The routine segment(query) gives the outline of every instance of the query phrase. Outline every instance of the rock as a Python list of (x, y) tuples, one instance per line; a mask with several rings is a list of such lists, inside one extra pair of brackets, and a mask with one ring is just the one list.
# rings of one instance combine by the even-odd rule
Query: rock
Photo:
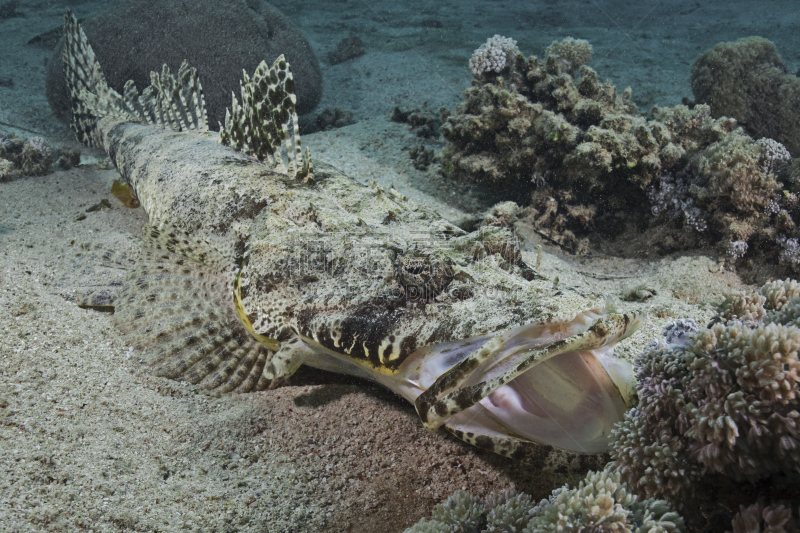
[[(159, 71), (165, 62), (175, 73), (184, 59), (197, 68), (206, 98), (210, 128), (217, 129), (231, 103), (231, 91), (238, 93), (243, 69), (252, 74), (259, 62), (265, 59), (269, 64), (283, 52), (291, 65), (294, 76), (298, 114), (310, 112), (320, 100), (322, 91), (322, 76), (318, 61), (306, 39), (297, 27), (275, 8), (261, 0), (126, 0), (109, 9), (90, 17), (82, 23), (110, 86), (120, 93), (127, 79), (133, 79), (140, 91), (150, 84), (150, 71)], [(48, 101), (60, 120), (70, 121), (71, 113), (61, 62), (62, 39), (57, 46), (48, 66), (46, 88)]]
[(339, 64), (351, 59), (364, 55), (363, 43), (359, 37), (352, 33), (348, 37), (341, 40), (334, 51), (329, 54), (328, 58), (331, 65)]

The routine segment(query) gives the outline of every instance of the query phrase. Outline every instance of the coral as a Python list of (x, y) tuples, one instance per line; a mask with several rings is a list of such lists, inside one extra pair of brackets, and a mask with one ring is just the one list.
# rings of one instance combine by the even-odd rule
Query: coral
[(40, 137), (31, 137), (26, 142), (23, 149), (20, 161), (20, 166), (23, 174), (30, 176), (38, 176), (46, 174), (50, 166), (54, 160), (53, 152), (45, 143), (44, 139)]
[(327, 131), (351, 125), (356, 122), (352, 111), (345, 109), (333, 107), (335, 108), (327, 108), (315, 115), (308, 115), (300, 118), (301, 135), (309, 134), (321, 131)]
[[(758, 292), (738, 292), (727, 296), (711, 326), (676, 340), (671, 328), (664, 332), (668, 340), (649, 344), (635, 362), (640, 403), (614, 431), (613, 463), (633, 491), (643, 497), (662, 498), (671, 503), (697, 528), (709, 518), (709, 511), (721, 501), (727, 504), (749, 504), (761, 497), (772, 499), (800, 483), (800, 411), (800, 329), (797, 322), (800, 312), (800, 285), (792, 279), (767, 283)], [(724, 522), (733, 519), (734, 508), (726, 507)]]
[(678, 319), (678, 320), (666, 326), (663, 332), (665, 338), (665, 342), (669, 344), (680, 344), (684, 345), (698, 330), (698, 326), (694, 319)]
[(12, 144), (7, 135), (0, 132), (0, 157), (4, 156), (6, 152), (11, 146)]
[(13, 177), (13, 172), (15, 168), (14, 164), (10, 161), (0, 158), (0, 182), (6, 181), (10, 181)]
[(399, 107), (395, 107), (390, 118), (392, 122), (406, 123), (410, 125), (412, 133), (421, 138), (435, 138), (439, 136), (440, 120), (436, 117), (429, 113), (422, 111), (418, 108), (410, 110), (403, 110)]
[(676, 177), (669, 173), (661, 173), (658, 186), (651, 187), (648, 191), (648, 198), (651, 204), (651, 212), (655, 218), (662, 217), (673, 220), (682, 219), (685, 227), (693, 231), (702, 232), (707, 229), (706, 214), (696, 206), (696, 201), (690, 194), (690, 181), (685, 178)]
[(58, 157), (57, 163), (60, 168), (67, 170), (77, 166), (80, 164), (81, 152), (77, 149), (71, 149), (63, 148), (57, 151)]
[(32, 137), (28, 139), (22, 139), (0, 133), (0, 181), (7, 181), (12, 179), (16, 176), (37, 176), (46, 174), (55, 161), (60, 167), (66, 169), (77, 165), (80, 160), (80, 150), (61, 148), (51, 148), (42, 137)]
[(553, 531), (578, 532), (628, 531), (638, 533), (671, 533), (685, 531), (683, 519), (663, 501), (650, 499), (641, 501), (630, 491), (625, 483), (620, 482), (619, 473), (611, 470), (606, 470), (599, 472), (589, 472), (576, 489), (563, 489), (554, 493), (549, 500), (542, 501), (534, 512), (534, 516), (523, 533), (548, 533)]
[(459, 490), (454, 493), (442, 504), (436, 504), (430, 521), (424, 520), (408, 529), (404, 533), (435, 533), (457, 531), (465, 533), (480, 533), (486, 523), (485, 506), (479, 499), (475, 498), (465, 491)]
[(549, 533), (553, 531), (596, 533), (615, 531), (637, 533), (677, 533), (685, 531), (683, 519), (663, 501), (650, 499), (641, 500), (629, 491), (625, 483), (620, 482), (619, 473), (607, 469), (599, 472), (589, 472), (576, 489), (571, 489), (567, 486), (554, 490), (549, 499), (542, 500), (538, 505), (534, 505), (529, 495), (507, 492), (487, 497), (485, 502), (481, 502), (462, 491), (457, 491), (442, 505), (437, 505), (430, 520), (422, 520), (404, 533), (436, 533), (463, 532), (490, 533), (494, 532), (513, 533)]
[(780, 205), (777, 200), (773, 198), (768, 203), (764, 210), (765, 215), (770, 216), (780, 213)]
[(513, 533), (522, 532), (524, 527), (529, 523), (535, 507), (530, 496), (524, 493), (517, 494), (513, 491), (504, 491), (497, 495), (491, 495), (486, 498), (487, 520), (485, 531), (489, 533)]
[(742, 258), (746, 254), (749, 247), (746, 241), (739, 240), (729, 242), (726, 250), (727, 254), (734, 262)]
[(409, 155), (412, 161), (412, 164), (416, 170), (426, 171), (435, 158), (434, 150), (425, 148), (424, 145), (416, 145), (409, 148)]
[(764, 174), (772, 174), (779, 177), (784, 175), (788, 172), (792, 157), (784, 145), (772, 139), (766, 138), (761, 138), (756, 141), (757, 145), (762, 148), (763, 154), (760, 169)]
[(740, 241), (746, 245), (754, 236), (764, 244), (750, 247), (750, 258), (777, 262), (775, 227), (789, 237), (799, 237), (793, 217), (800, 216), (800, 207), (790, 205), (790, 191), (781, 194), (782, 184), (800, 173), (779, 141), (772, 139), (753, 140), (731, 117), (714, 118), (708, 105), (653, 108), (647, 116), (641, 115), (633, 102), (631, 89), (620, 91), (609, 81), (601, 82), (598, 73), (584, 63), (591, 57), (591, 46), (585, 41), (569, 39), (551, 44), (544, 59), (517, 54), (511, 63), (507, 56), (502, 71), (478, 72), (454, 112), (446, 116), (440, 130), (448, 142), (440, 154), (442, 173), (455, 180), (472, 181), (522, 205), (530, 203), (531, 223), (538, 232), (573, 251), (586, 248), (580, 240), (590, 235), (613, 240), (635, 227), (647, 230), (646, 245), (664, 252), (703, 245), (715, 247), (720, 254), (728, 254), (727, 243)]
[(515, 57), (519, 52), (516, 41), (499, 35), (494, 35), (478, 48), (474, 52), (469, 62), (470, 69), (475, 77), (479, 79), (485, 75), (492, 73), (496, 74), (505, 71), (513, 62)]
[(763, 172), (762, 157), (763, 147), (741, 132), (737, 130), (713, 143), (697, 154), (692, 165), (700, 175), (706, 177), (698, 185), (696, 195), (709, 209), (718, 213), (733, 213), (750, 217), (754, 217), (762, 213), (779, 188), (774, 175)]
[(797, 533), (798, 529), (798, 522), (792, 515), (791, 510), (781, 505), (764, 506), (761, 502), (746, 507), (742, 506), (740, 511), (734, 518), (732, 522), (732, 533)]
[(800, 271), (800, 243), (797, 238), (788, 238), (785, 236), (780, 236), (775, 240), (781, 247), (779, 258), (780, 262), (790, 267), (795, 272)]
[(562, 71), (572, 74), (577, 68), (590, 62), (592, 57), (593, 49), (590, 43), (585, 40), (577, 40), (570, 37), (568, 37), (561, 41), (555, 41), (546, 49), (545, 56), (554, 58), (559, 65)]
[[(252, 72), (263, 59), (270, 63), (283, 53), (290, 64), (295, 81), (298, 114), (308, 113), (316, 106), (322, 96), (322, 76), (318, 61), (309, 43), (300, 30), (276, 8), (262, 0), (200, 0), (124, 0), (113, 4), (107, 9), (89, 17), (81, 23), (95, 51), (109, 86), (122, 94), (124, 85), (130, 78), (140, 88), (151, 84), (150, 71), (160, 72), (164, 63), (176, 70), (184, 59), (202, 74), (202, 81), (210, 125), (224, 121), (225, 107), (231, 105), (231, 89), (238, 86), (242, 71)], [(71, 107), (62, 69), (63, 40), (56, 46), (48, 66), (46, 88), (48, 101), (56, 116), (67, 122), (71, 122)], [(149, 31), (141, 30), (145, 21)]]
[(697, 102), (709, 104), (714, 117), (728, 116), (737, 119), (753, 137), (767, 137), (783, 144), (791, 154), (800, 154), (800, 78), (789, 74), (773, 43), (760, 37), (748, 37), (732, 42), (721, 42), (697, 58), (692, 68), (692, 89)]
[(508, 227), (512, 227), (519, 217), (520, 209), (516, 203), (508, 201), (495, 204), (484, 213), (482, 224), (487, 226)]

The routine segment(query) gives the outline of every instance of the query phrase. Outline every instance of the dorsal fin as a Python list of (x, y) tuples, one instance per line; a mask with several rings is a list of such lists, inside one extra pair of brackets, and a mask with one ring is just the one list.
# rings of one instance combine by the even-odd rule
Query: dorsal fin
[(185, 59), (179, 68), (177, 79), (173, 76), (168, 66), (164, 63), (161, 73), (151, 72), (151, 83), (140, 96), (132, 80), (127, 81), (124, 88), (124, 98), (127, 105), (140, 121), (156, 126), (181, 131), (193, 130), (203, 132), (208, 131), (207, 113), (202, 88), (195, 68), (189, 66)]
[(126, 110), (118, 108), (123, 99), (117, 92), (108, 86), (99, 64), (84, 32), (69, 9), (65, 16), (64, 36), (65, 40), (62, 56), (65, 79), (69, 92), (73, 116), (71, 126), (77, 138), (81, 143), (91, 147), (99, 146), (99, 140), (95, 136), (97, 119), (108, 115), (119, 115), (122, 119), (127, 116)]
[(221, 143), (268, 163), (280, 171), (307, 181), (311, 178), (311, 164), (308, 150), (303, 154), (300, 147), (299, 124), (297, 115), (293, 79), (289, 64), (281, 54), (269, 68), (264, 60), (258, 65), (251, 78), (243, 70), (243, 79), (240, 84), (241, 106), (233, 93), (232, 98), (232, 107), (226, 110), (225, 124), (220, 124), (220, 139)]
[(100, 66), (84, 32), (74, 15), (68, 10), (65, 16), (65, 43), (62, 55), (65, 76), (70, 95), (73, 115), (72, 127), (79, 141), (88, 146), (100, 146), (95, 133), (97, 120), (104, 117), (116, 117), (122, 120), (145, 123), (178, 131), (193, 130), (204, 132), (208, 131), (207, 116), (202, 89), (196, 70), (183, 61), (176, 79), (165, 64), (160, 74), (151, 71), (151, 84), (140, 96), (131, 79), (125, 84), (123, 96), (108, 86)]

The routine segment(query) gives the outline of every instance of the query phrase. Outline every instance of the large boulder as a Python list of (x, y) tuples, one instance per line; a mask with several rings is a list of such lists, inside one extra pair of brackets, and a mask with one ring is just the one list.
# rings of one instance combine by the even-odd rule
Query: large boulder
[[(232, 90), (239, 97), (239, 84), (243, 69), (252, 74), (259, 62), (265, 59), (269, 64), (282, 53), (292, 66), (299, 114), (310, 112), (319, 102), (322, 92), (322, 76), (318, 61), (308, 42), (299, 29), (274, 7), (261, 0), (126, 0), (81, 22), (110, 86), (121, 92), (126, 80), (133, 79), (140, 91), (150, 84), (150, 71), (159, 71), (165, 62), (175, 74), (184, 59), (198, 70), (206, 100), (210, 127), (216, 129), (225, 116), (225, 109), (230, 106)], [(49, 62), (46, 82), (47, 98), (56, 115), (65, 122), (71, 119), (70, 103), (62, 71), (61, 55), (63, 46), (63, 37)]]

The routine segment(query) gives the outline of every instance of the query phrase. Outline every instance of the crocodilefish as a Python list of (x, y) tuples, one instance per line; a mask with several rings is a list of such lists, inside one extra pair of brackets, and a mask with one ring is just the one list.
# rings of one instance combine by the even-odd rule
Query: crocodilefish
[(64, 70), (73, 109), (72, 129), (83, 144), (104, 149), (150, 219), (120, 292), (112, 298), (88, 295), (81, 306), (114, 310), (113, 321), (153, 373), (219, 391), (256, 392), (281, 384), (302, 365), (355, 376), (384, 385), (413, 404), (425, 427), (432, 432), (443, 426), (465, 442), (545, 469), (559, 471), (603, 466), (612, 428), (635, 399), (632, 366), (613, 357), (613, 346), (637, 328), (637, 315), (607, 313), (604, 298), (556, 288), (522, 261), (518, 243), (508, 228), (486, 226), (469, 233), (392, 188), (361, 184), (301, 150), (291, 68), (282, 55), (270, 67), (263, 60), (251, 77), (245, 74), (218, 134), (210, 132), (197, 70), (183, 63), (175, 77), (165, 65), (141, 94), (130, 80), (121, 94), (109, 87), (83, 30), (69, 11), (65, 18)]

